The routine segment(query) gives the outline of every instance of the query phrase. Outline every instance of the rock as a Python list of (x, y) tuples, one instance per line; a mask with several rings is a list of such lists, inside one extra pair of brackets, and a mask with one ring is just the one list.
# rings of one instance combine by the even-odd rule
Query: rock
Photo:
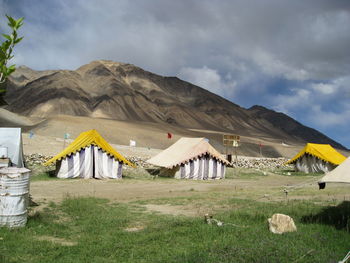
[(270, 218), (268, 220), (270, 233), (271, 232), (275, 234), (280, 234), (288, 232), (292, 232), (297, 231), (297, 228), (296, 227), (293, 219), (287, 215), (281, 214), (275, 214)]
[(235, 168), (240, 168), (261, 169), (281, 169), (279, 168), (286, 169), (293, 169), (293, 165), (287, 165), (284, 163), (288, 161), (288, 159), (282, 157), (278, 158), (257, 158), (259, 157), (254, 158), (248, 157), (243, 157), (243, 156), (238, 158), (238, 159), (233, 161), (232, 166)]
[(36, 154), (24, 155), (24, 158), (26, 167), (32, 168), (34, 166), (39, 166), (46, 162), (48, 160), (52, 158), (52, 156), (45, 156), (39, 153), (34, 153)]

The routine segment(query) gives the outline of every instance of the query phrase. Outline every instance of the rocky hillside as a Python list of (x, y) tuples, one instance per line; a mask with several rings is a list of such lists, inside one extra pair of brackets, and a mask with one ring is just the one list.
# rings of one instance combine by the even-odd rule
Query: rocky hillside
[(286, 133), (296, 138), (301, 138), (308, 142), (315, 143), (330, 144), (337, 148), (344, 148), (342, 145), (334, 141), (325, 135), (321, 133), (316, 130), (303, 125), (292, 118), (283, 113), (273, 111), (262, 106), (256, 105), (248, 109), (251, 116), (257, 120), (261, 120), (269, 122), (273, 127), (277, 128)]
[(20, 67), (11, 77), (9, 90), (6, 99), (9, 104), (7, 109), (16, 113), (27, 116), (46, 118), (61, 114), (137, 122), (165, 123), (188, 128), (225, 131), (253, 137), (271, 138), (286, 141), (310, 141), (331, 144), (340, 148), (340, 145), (324, 135), (297, 122), (286, 115), (256, 107), (247, 110), (223, 98), (197, 86), (174, 77), (163, 77), (144, 70), (133, 65), (108, 61), (94, 61), (73, 71), (64, 70), (46, 71), (35, 71), (25, 67)]

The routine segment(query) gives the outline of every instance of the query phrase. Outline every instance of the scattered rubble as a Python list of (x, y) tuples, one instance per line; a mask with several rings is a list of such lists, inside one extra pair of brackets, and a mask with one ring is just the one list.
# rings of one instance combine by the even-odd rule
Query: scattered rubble
[(36, 154), (24, 155), (24, 160), (27, 167), (30, 167), (38, 165), (42, 165), (44, 163), (48, 160), (52, 158), (54, 156), (46, 156), (39, 153), (34, 153)]
[(149, 158), (146, 158), (134, 156), (128, 156), (125, 158), (136, 165), (136, 166), (144, 168), (148, 168), (153, 167), (152, 165), (146, 162)]
[(240, 157), (236, 160), (233, 160), (232, 165), (232, 167), (237, 168), (241, 168), (262, 169), (277, 169), (281, 168), (286, 169), (293, 169), (293, 167), (294, 166), (285, 164), (289, 159), (281, 157), (279, 158), (260, 158), (244, 157)]
[[(284, 164), (289, 159), (284, 158), (262, 158), (246, 157), (240, 156), (237, 160), (233, 160), (232, 167), (237, 168), (263, 169), (277, 169), (275, 168), (292, 169), (293, 166)], [(28, 167), (40, 165), (53, 157), (54, 156), (46, 156), (37, 152), (36, 154), (25, 155), (25, 162)], [(127, 156), (126, 159), (135, 164), (139, 167), (144, 168), (152, 168), (153, 166), (145, 161), (150, 158), (135, 156)]]

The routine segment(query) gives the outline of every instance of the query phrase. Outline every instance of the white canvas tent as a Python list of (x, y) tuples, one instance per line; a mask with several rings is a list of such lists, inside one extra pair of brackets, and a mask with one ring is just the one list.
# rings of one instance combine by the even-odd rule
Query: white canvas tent
[(110, 146), (95, 129), (82, 133), (65, 149), (60, 153), (45, 163), (45, 165), (49, 165), (51, 163), (56, 162), (56, 173), (58, 178), (83, 178), (87, 179), (91, 178), (102, 179), (108, 178), (113, 179), (122, 179), (122, 164), (133, 166), (135, 166), (127, 160)]
[(328, 183), (350, 183), (350, 157), (349, 157), (341, 164), (333, 170), (325, 175), (319, 182), (320, 187), (321, 189), (325, 188), (325, 184)]
[(213, 148), (205, 138), (185, 138), (181, 138), (175, 143), (157, 155), (147, 161), (149, 163), (163, 168), (160, 175), (173, 176), (178, 179), (197, 179), (201, 180), (216, 179), (223, 179), (225, 176), (226, 165), (230, 163), (220, 155), (221, 154)]
[(21, 128), (0, 128), (0, 147), (6, 147), (7, 149), (8, 157), (11, 161), (13, 165), (20, 168), (24, 167), (23, 148), (22, 141)]

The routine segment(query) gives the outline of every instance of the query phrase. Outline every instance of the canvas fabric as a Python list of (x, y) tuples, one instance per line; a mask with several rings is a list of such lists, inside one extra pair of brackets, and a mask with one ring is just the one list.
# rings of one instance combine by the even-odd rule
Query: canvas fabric
[(208, 155), (212, 158), (217, 160), (227, 165), (230, 163), (224, 158), (223, 158), (219, 152), (213, 148), (205, 138), (188, 138), (182, 137), (175, 143), (157, 155), (148, 160), (147, 162), (154, 165), (171, 169), (179, 165), (184, 164), (192, 160), (194, 160), (202, 156)]
[(325, 175), (320, 181), (320, 183), (350, 183), (350, 157), (349, 157), (340, 165), (330, 172)]
[(338, 165), (345, 161), (346, 157), (335, 150), (331, 145), (327, 144), (321, 144), (307, 143), (305, 147), (296, 155), (290, 160), (286, 163), (289, 164), (293, 164), (295, 163), (301, 158), (305, 155), (311, 155), (317, 157), (317, 158), (334, 165)]
[(171, 169), (162, 169), (160, 173), (161, 176), (173, 176), (177, 179), (204, 180), (225, 179), (226, 165), (220, 161), (219, 161), (208, 156), (204, 156), (190, 161), (188, 163), (182, 164)]
[(94, 147), (94, 155), (95, 161), (94, 159), (95, 165), (94, 164), (95, 169), (94, 178), (101, 179), (107, 178), (114, 179), (121, 179), (122, 177), (122, 169), (123, 163), (120, 161), (116, 161), (113, 157), (109, 156), (106, 152), (103, 152), (101, 148)]
[(22, 141), (21, 128), (0, 128), (0, 146), (5, 147), (7, 148), (8, 156), (10, 159), (13, 165), (19, 168), (20, 168), (24, 167), (23, 148)]
[(324, 173), (328, 172), (332, 170), (337, 166), (335, 165), (320, 159), (312, 155), (306, 154), (305, 154), (295, 162), (295, 170), (300, 171), (306, 173), (313, 173), (324, 172)]
[(58, 162), (57, 168), (57, 178), (81, 178), (88, 179), (92, 178), (101, 179), (122, 179), (122, 167), (123, 163), (120, 161), (116, 161), (113, 156), (109, 155), (100, 148), (93, 146), (89, 146), (65, 158)]
[(52, 163), (60, 160), (78, 152), (82, 149), (92, 145), (96, 146), (115, 158), (115, 159), (120, 161), (129, 166), (135, 167), (135, 165), (130, 162), (124, 157), (119, 153), (110, 145), (104, 139), (96, 130), (90, 130), (80, 134), (70, 145), (61, 152), (46, 162), (45, 161), (44, 165), (48, 165)]

